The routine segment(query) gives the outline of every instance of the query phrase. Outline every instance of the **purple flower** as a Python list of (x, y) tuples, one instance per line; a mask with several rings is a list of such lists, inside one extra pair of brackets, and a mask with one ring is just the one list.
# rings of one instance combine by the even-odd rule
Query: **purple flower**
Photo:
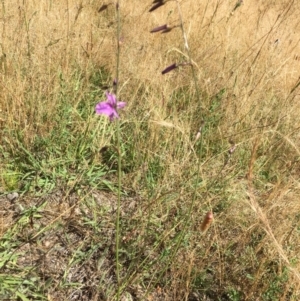
[(119, 117), (117, 110), (117, 109), (121, 109), (125, 107), (126, 103), (117, 101), (116, 97), (114, 94), (107, 92), (106, 93), (106, 101), (98, 103), (95, 108), (96, 114), (102, 114), (107, 115), (110, 119), (110, 121), (112, 121), (116, 118), (120, 118)]

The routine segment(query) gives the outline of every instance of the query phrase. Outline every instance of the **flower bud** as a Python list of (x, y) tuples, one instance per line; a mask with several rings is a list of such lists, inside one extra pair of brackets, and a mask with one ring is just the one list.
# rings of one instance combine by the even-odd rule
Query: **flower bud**
[(173, 70), (174, 69), (176, 69), (178, 67), (176, 63), (173, 64), (164, 69), (162, 72), (163, 75)]
[(210, 211), (209, 213), (208, 211), (201, 226), (201, 231), (204, 232), (208, 229), (213, 220), (213, 213)]

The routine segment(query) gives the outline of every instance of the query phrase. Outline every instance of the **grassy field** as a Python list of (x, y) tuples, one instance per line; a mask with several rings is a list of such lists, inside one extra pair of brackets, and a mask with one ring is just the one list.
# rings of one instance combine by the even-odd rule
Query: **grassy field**
[[(120, 1), (118, 22), (115, 3), (100, 0), (32, 1), (2, 0), (0, 6), (0, 159), (0, 300), (82, 300), (215, 301), (300, 300), (300, 294), (300, 95), (300, 2), (295, 0), (246, 0), (238, 6), (236, 0), (176, 1)], [(104, 100), (106, 91), (112, 92), (117, 70), (119, 74), (117, 97), (126, 103), (126, 107), (118, 112), (121, 118), (112, 122), (105, 116), (95, 114), (95, 105)], [(170, 31), (151, 33), (152, 29), (167, 23)], [(205, 226), (205, 217), (208, 212), (213, 212), (213, 223)], [(175, 63), (179, 66), (162, 76), (162, 70)], [(162, 3), (158, 8), (149, 13), (150, 8)], [(117, 40), (117, 27), (121, 36)]]

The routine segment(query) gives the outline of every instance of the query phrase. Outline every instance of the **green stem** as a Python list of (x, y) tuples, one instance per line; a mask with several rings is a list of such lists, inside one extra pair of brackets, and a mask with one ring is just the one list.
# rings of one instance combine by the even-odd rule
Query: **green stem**
[[(121, 196), (121, 184), (122, 180), (121, 167), (121, 153), (120, 122), (118, 118), (117, 123), (117, 139), (118, 161), (118, 194), (117, 205), (116, 228), (116, 263), (117, 285), (117, 301), (121, 300), (120, 299), (121, 286), (120, 271), (119, 253), (120, 245), (120, 218)], [(120, 0), (118, 0), (116, 4), (117, 34), (116, 32), (117, 39), (116, 68), (116, 75), (114, 89), (115, 95), (118, 100), (118, 91), (119, 77), (120, 55), (120, 42), (119, 44), (120, 38)]]
[[(192, 214), (196, 200), (197, 196), (197, 184), (196, 184), (190, 206), (189, 205), (188, 211), (186, 215), (186, 219), (183, 222), (183, 228), (180, 233), (170, 258), (169, 262), (174, 262), (179, 249), (182, 244), (182, 242), (186, 233), (192, 217)], [(192, 70), (192, 74), (196, 91), (197, 100), (200, 102), (200, 92), (198, 84), (197, 79), (196, 71), (192, 61), (191, 52), (188, 44), (188, 40), (184, 29), (183, 22), (183, 18), (179, 2), (176, 0), (177, 4), (180, 21), (180, 28), (181, 28), (184, 41), (184, 46), (186, 50), (190, 66)], [(198, 168), (196, 183), (199, 182), (200, 174), (201, 161), (203, 145), (202, 140), (203, 142), (203, 130), (204, 124), (202, 119), (201, 135), (200, 142), (199, 140), (200, 146), (199, 153), (197, 162)], [(164, 267), (160, 273), (158, 279), (162, 279), (161, 278), (168, 268), (168, 266)], [(200, 113), (200, 117), (202, 114)], [(199, 115), (198, 111), (197, 114)]]
[[(193, 78), (196, 91), (197, 101), (199, 102), (201, 101), (200, 96), (200, 92), (197, 77), (195, 68), (192, 59), (191, 52), (189, 47), (188, 40), (184, 27), (183, 22), (183, 17), (179, 1), (176, 1), (177, 5), (180, 22), (180, 28), (181, 28), (184, 41), (184, 46), (186, 50), (189, 61), (192, 71), (192, 76)], [(201, 113), (197, 112), (197, 115), (200, 115), (201, 123), (202, 121), (203, 125), (201, 129), (200, 150), (199, 149), (198, 163), (197, 184), (199, 180), (199, 179), (201, 156), (202, 158), (202, 149), (203, 143), (202, 145), (203, 137), (203, 132), (204, 122), (203, 117)], [(196, 197), (197, 186), (196, 184), (195, 188), (192, 201), (191, 206), (189, 209), (189, 218), (191, 215), (192, 209), (193, 209)]]

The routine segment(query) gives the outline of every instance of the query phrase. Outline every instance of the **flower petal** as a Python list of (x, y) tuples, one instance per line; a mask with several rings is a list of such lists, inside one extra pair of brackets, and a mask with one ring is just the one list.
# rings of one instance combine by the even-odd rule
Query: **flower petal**
[(115, 120), (113, 119), (118, 119), (119, 117), (118, 113), (116, 113), (118, 112), (114, 110), (110, 116), (109, 116), (111, 121)]
[(114, 94), (107, 92), (106, 93), (107, 102), (109, 102), (113, 108), (114, 107), (115, 107), (117, 102), (116, 97)]
[(102, 114), (106, 115), (110, 117), (111, 115), (112, 114), (113, 114), (115, 110), (114, 109), (110, 104), (111, 103), (105, 102), (101, 102), (97, 104), (95, 108), (96, 114)]
[(126, 106), (126, 102), (117, 102), (117, 109), (121, 109), (125, 107)]

